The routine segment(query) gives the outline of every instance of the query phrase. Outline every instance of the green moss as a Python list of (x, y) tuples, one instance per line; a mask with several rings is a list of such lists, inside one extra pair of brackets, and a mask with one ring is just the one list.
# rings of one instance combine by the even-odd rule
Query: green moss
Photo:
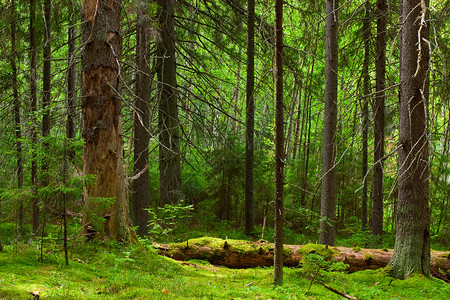
[(209, 247), (213, 252), (217, 252), (226, 250), (233, 251), (243, 256), (246, 255), (256, 255), (262, 251), (267, 251), (274, 247), (269, 244), (260, 245), (243, 240), (237, 240), (229, 239), (225, 240), (218, 238), (206, 237), (197, 238), (191, 239), (186, 242), (170, 244), (172, 248), (181, 249), (186, 249), (186, 244), (190, 247), (194, 246), (203, 247)]
[(254, 244), (246, 243), (242, 243), (234, 241), (230, 242), (230, 250), (235, 251), (240, 255), (244, 256), (247, 255), (257, 255), (259, 247), (258, 247)]
[(368, 261), (374, 259), (374, 256), (373, 255), (369, 253), (365, 253), (365, 257), (364, 260)]
[[(84, 262), (71, 261), (69, 266), (64, 266), (62, 253), (53, 253), (54, 262), (39, 263), (37, 247), (27, 246), (30, 251), (17, 252), (11, 247), (0, 253), (0, 299), (29, 299), (31, 290), (39, 291), (41, 298), (58, 299), (258, 299), (308, 299), (303, 294), (310, 283), (310, 279), (299, 276), (299, 269), (284, 268), (284, 283), (282, 287), (273, 288), (273, 268), (232, 269), (208, 264), (199, 260), (194, 260), (187, 264), (156, 255), (149, 251), (141, 251), (133, 257), (134, 263), (123, 260), (132, 249), (123, 249), (109, 250), (101, 246), (94, 247), (96, 251), (87, 251), (88, 247), (74, 249), (74, 256)], [(450, 285), (436, 279), (429, 279), (416, 273), (405, 280), (400, 280), (387, 276), (383, 269), (344, 274), (340, 273), (339, 279), (328, 283), (333, 287), (346, 293), (359, 299), (447, 299), (450, 292)], [(311, 299), (341, 299), (341, 297), (329, 291), (319, 284), (313, 284), (307, 296)], [(245, 254), (246, 250), (245, 245), (254, 245), (257, 250), (259, 245), (240, 241), (226, 240), (230, 247), (238, 246)], [(223, 246), (224, 240), (215, 240), (219, 246)], [(316, 251), (315, 247), (310, 247), (310, 251)], [(266, 249), (263, 244), (260, 249)]]
[(287, 257), (291, 255), (291, 249), (286, 247), (283, 247), (283, 253), (284, 257)]
[(223, 245), (223, 240), (218, 238), (208, 237), (202, 237), (200, 238), (196, 238), (188, 240), (189, 245), (204, 246), (208, 246), (212, 247), (218, 243), (222, 243)]
[(357, 246), (356, 246), (351, 249), (356, 252), (357, 252), (361, 251), (361, 247)]
[(298, 248), (298, 253), (303, 254), (301, 255), (305, 256), (311, 253), (315, 253), (326, 258), (331, 258), (333, 254), (337, 253), (329, 247), (324, 246), (326, 245), (312, 244), (311, 243), (303, 246), (299, 249)]

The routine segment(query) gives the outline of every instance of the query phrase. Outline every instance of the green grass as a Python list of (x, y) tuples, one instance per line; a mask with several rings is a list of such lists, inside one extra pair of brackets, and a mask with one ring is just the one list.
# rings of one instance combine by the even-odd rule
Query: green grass
[[(39, 291), (41, 298), (50, 299), (344, 299), (318, 284), (313, 285), (308, 295), (304, 295), (309, 285), (309, 280), (302, 270), (285, 268), (284, 287), (273, 288), (272, 282), (273, 268), (231, 269), (225, 267), (213, 266), (206, 262), (198, 260), (179, 262), (160, 256), (150, 247), (124, 247), (118, 244), (105, 245), (93, 243), (87, 243), (74, 247), (69, 266), (65, 266), (63, 256), (59, 253), (46, 254), (44, 263), (39, 263), (39, 253), (36, 246), (23, 244), (9, 245), (0, 254), (0, 299), (31, 299), (31, 291)], [(360, 299), (447, 299), (450, 294), (450, 285), (436, 279), (429, 279), (416, 275), (405, 281), (395, 280), (387, 276), (381, 271), (368, 271), (351, 274), (335, 273), (327, 273), (324, 277), (327, 283), (337, 289)]]

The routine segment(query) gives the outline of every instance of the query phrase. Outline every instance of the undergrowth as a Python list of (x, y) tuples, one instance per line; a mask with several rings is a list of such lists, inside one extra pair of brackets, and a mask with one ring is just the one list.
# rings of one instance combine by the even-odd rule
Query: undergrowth
[[(29, 299), (33, 297), (31, 292), (39, 292), (40, 298), (53, 299), (343, 299), (318, 284), (313, 284), (308, 294), (304, 295), (311, 281), (302, 268), (285, 268), (284, 285), (274, 289), (272, 284), (273, 268), (232, 269), (211, 265), (207, 262), (196, 260), (185, 262), (179, 262), (158, 255), (150, 244), (127, 246), (117, 243), (102, 244), (94, 241), (87, 243), (81, 243), (71, 249), (70, 264), (66, 267), (62, 253), (55, 251), (46, 253), (43, 264), (39, 262), (39, 247), (32, 243), (23, 244), (19, 243), (6, 245), (4, 251), (0, 253), (0, 299)], [(374, 271), (370, 270), (348, 274), (324, 268), (322, 276), (330, 286), (359, 299), (448, 299), (450, 288), (448, 284), (436, 279), (428, 279), (416, 274), (406, 281), (394, 279), (384, 274), (382, 270)]]

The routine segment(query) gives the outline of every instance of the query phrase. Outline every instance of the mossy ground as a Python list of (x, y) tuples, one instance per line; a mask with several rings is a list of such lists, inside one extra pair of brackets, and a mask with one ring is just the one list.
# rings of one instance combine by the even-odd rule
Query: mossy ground
[[(272, 282), (273, 268), (229, 269), (225, 267), (213, 266), (206, 262), (198, 260), (179, 262), (157, 255), (150, 247), (124, 247), (118, 244), (108, 245), (89, 243), (74, 247), (69, 266), (65, 266), (63, 256), (58, 252), (45, 255), (44, 263), (39, 262), (39, 253), (34, 245), (8, 245), (0, 255), (0, 299), (31, 299), (30, 291), (39, 291), (41, 298), (52, 299), (343, 299), (328, 290), (315, 283), (306, 297), (304, 294), (310, 282), (302, 273), (301, 269), (285, 268), (284, 287), (273, 288)], [(359, 299), (447, 299), (450, 294), (450, 285), (436, 279), (429, 279), (416, 275), (405, 281), (392, 279), (380, 271), (368, 271), (351, 274), (329, 273), (325, 276), (328, 284)]]

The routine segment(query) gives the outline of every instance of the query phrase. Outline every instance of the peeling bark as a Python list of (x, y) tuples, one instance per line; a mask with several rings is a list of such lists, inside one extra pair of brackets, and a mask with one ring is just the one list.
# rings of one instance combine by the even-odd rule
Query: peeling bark
[[(122, 40), (120, 34), (121, 1), (94, 0), (90, 1), (83, 1), (84, 22), (82, 26), (82, 35), (85, 46), (82, 63), (82, 90), (83, 136), (85, 143), (83, 154), (83, 170), (85, 175), (92, 174), (96, 176), (92, 185), (85, 188), (84, 194), (85, 208), (83, 223), (83, 233), (87, 235), (97, 233), (102, 237), (116, 239), (120, 238), (119, 228), (121, 224), (126, 228), (130, 222), (127, 201), (125, 194), (125, 182), (123, 172), (123, 149), (121, 115), (121, 101), (118, 94), (119, 86), (120, 59), (122, 48)], [(95, 12), (91, 11), (95, 7)]]

